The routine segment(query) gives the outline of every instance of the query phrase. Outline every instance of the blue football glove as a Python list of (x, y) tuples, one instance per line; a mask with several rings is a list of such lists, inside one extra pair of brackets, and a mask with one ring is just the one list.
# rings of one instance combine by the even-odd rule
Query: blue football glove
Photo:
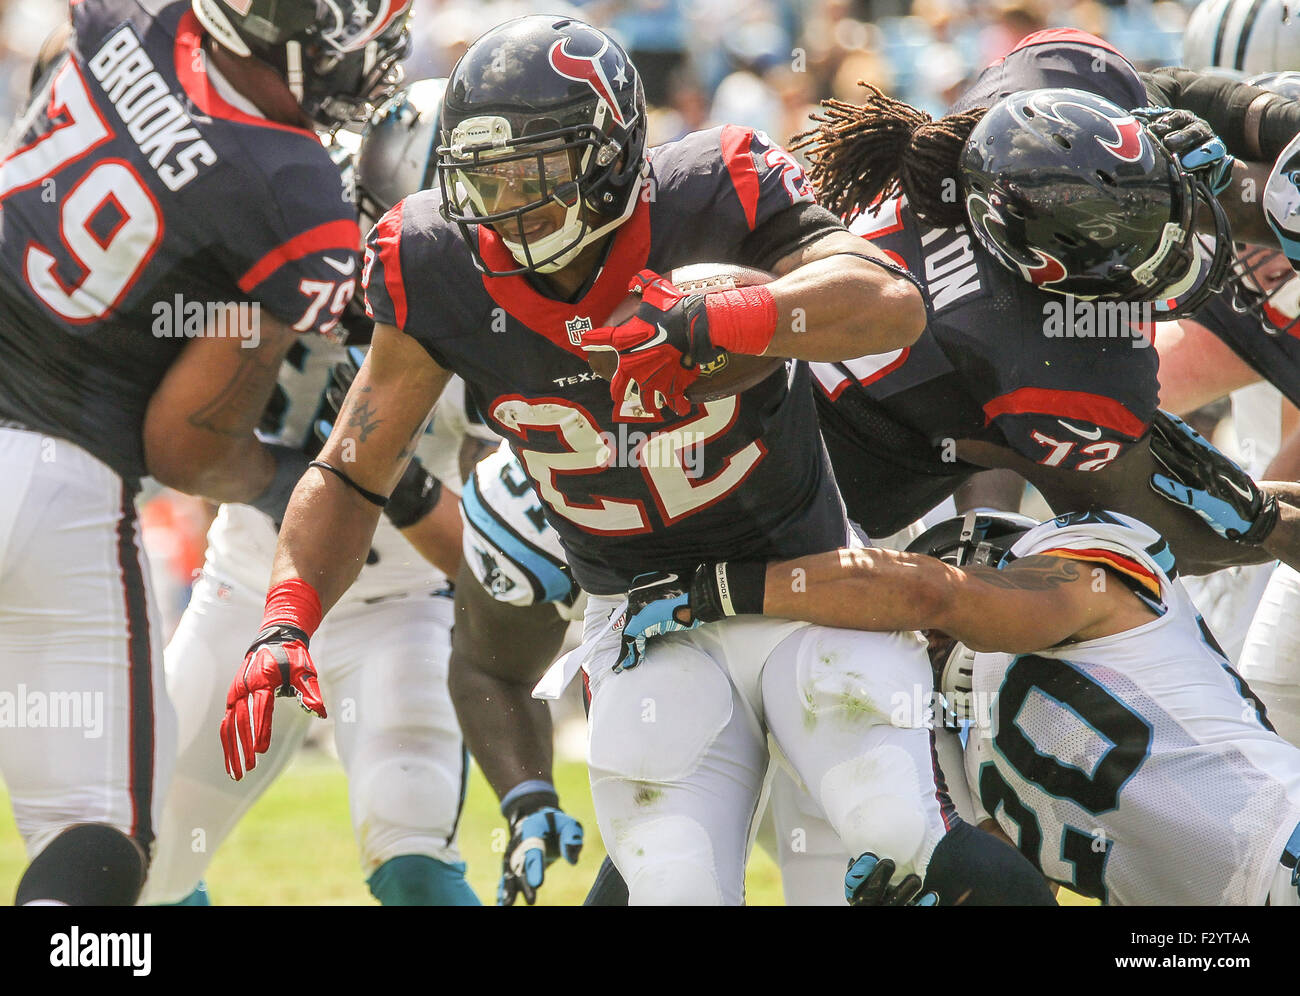
[(1230, 186), (1234, 157), (1228, 154), (1225, 143), (1213, 132), (1208, 123), (1190, 111), (1163, 107), (1135, 109), (1134, 115), (1145, 120), (1150, 130), (1169, 153), (1176, 158), (1184, 171), (1201, 179), (1217, 197)]
[(511, 835), (503, 860), (503, 870), (498, 889), (498, 905), (510, 906), (521, 893), (529, 906), (535, 903), (538, 889), (544, 882), (546, 867), (562, 857), (570, 864), (576, 864), (584, 841), (583, 829), (580, 823), (558, 808), (558, 798), (553, 792), (539, 791), (524, 796), (508, 807)]
[(1153, 474), (1150, 485), (1163, 498), (1194, 511), (1222, 538), (1248, 545), (1256, 545), (1264, 541), (1276, 526), (1280, 511), (1275, 498), (1261, 489), (1250, 476), (1180, 418), (1158, 410), (1152, 424), (1151, 453), (1166, 472)]
[(644, 656), (647, 638), (665, 633), (696, 628), (700, 623), (695, 618), (689, 623), (682, 623), (675, 615), (677, 610), (690, 605), (691, 576), (683, 577), (675, 573), (657, 572), (637, 576), (628, 594), (628, 604), (622, 620), (622, 640), (620, 657), (614, 668), (615, 673), (637, 666)]
[(894, 862), (889, 858), (880, 859), (871, 852), (866, 852), (850, 863), (845, 878), (845, 893), (847, 902), (852, 906), (938, 906), (938, 895), (933, 891), (921, 893), (922, 881), (916, 874), (908, 874), (895, 887), (890, 884), (896, 867)]

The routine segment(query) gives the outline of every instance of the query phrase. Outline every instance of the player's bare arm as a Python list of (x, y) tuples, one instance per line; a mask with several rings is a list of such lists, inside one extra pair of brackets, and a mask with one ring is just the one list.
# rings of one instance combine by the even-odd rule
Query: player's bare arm
[(382, 505), (370, 499), (389, 495), (404, 471), (433, 406), (452, 374), (440, 368), (415, 341), (392, 326), (377, 325), (369, 352), (346, 397), (338, 421), (317, 459), (335, 470), (310, 467), (293, 493), (281, 531), (271, 584), (299, 577), (314, 587), (326, 612), (350, 586), (365, 560)]
[(532, 906), (545, 879), (545, 864), (560, 856), (576, 864), (583, 841), (582, 825), (563, 811), (552, 778), (552, 726), (548, 704), (532, 698), (531, 689), (559, 650), (568, 624), (549, 602), (517, 607), (494, 599), (465, 564), (456, 580), (455, 616), (448, 684), (466, 746), (477, 760), (499, 800), (509, 829), (497, 899), (499, 905), (511, 905), (519, 894)]
[[(1273, 482), (1280, 480), (1287, 481), (1300, 481), (1300, 432), (1293, 429), (1284, 436), (1284, 442), (1276, 455), (1265, 469), (1262, 476)], [(1294, 411), (1293, 407), (1284, 402), (1284, 427), (1287, 423), (1286, 410)]]
[(883, 631), (899, 629), (938, 629), (976, 650), (1018, 653), (1043, 649), (1071, 639), (1089, 639), (1122, 631), (1149, 620), (1152, 614), (1119, 583), (1098, 583), (1091, 569), (1072, 560), (1048, 556), (1029, 556), (1001, 570), (982, 567), (956, 568), (931, 557), (879, 549), (847, 549), (767, 566), (763, 613), (839, 627)]
[(632, 641), (730, 615), (756, 613), (840, 628), (872, 631), (933, 630), (948, 634), (976, 651), (1028, 653), (1075, 640), (1087, 640), (1122, 632), (1150, 621), (1154, 614), (1107, 567), (1086, 565), (1069, 558), (1046, 555), (1024, 557), (1001, 570), (978, 566), (958, 568), (931, 556), (881, 549), (842, 549), (787, 561), (758, 564), (704, 564), (686, 586), (669, 574), (631, 591), (624, 639)]
[(1276, 236), (1269, 226), (1262, 205), (1262, 199), (1255, 192), (1264, 190), (1273, 165), (1260, 162), (1250, 162), (1237, 159), (1233, 164), (1231, 185), (1217, 197), (1230, 223), (1234, 237), (1243, 242), (1265, 246), (1275, 246), (1277, 242)]
[(522, 607), (495, 600), (465, 564), (456, 579), (455, 619), (449, 675), (450, 692), (468, 749), (477, 760), (499, 799), (517, 785), (530, 780), (552, 781), (552, 726), (548, 703), (532, 698), (532, 689), (559, 651), (568, 625), (549, 602)]
[(412, 525), (401, 530), (402, 534), (421, 555), (426, 560), (451, 578), (457, 575), (461, 561), (461, 537), (462, 523), (460, 517), (458, 496), (449, 489), (444, 488), (433, 508)]
[(1237, 389), (1257, 382), (1261, 377), (1230, 346), (1203, 325), (1191, 319), (1158, 324), (1153, 344), (1159, 356), (1160, 407), (1175, 414), (1184, 415)]
[(902, 348), (914, 343), (926, 326), (925, 301), (916, 285), (887, 268), (860, 257), (867, 256), (893, 267), (887, 257), (868, 242), (845, 231), (835, 231), (783, 258), (773, 267), (779, 278), (768, 286), (777, 307), (776, 329), (764, 354), (814, 361), (835, 361)]
[(264, 491), (276, 470), (271, 452), (254, 436), (254, 429), (271, 394), (280, 363), (297, 333), (264, 313), (260, 316), (260, 340), (255, 348), (246, 348), (252, 340), (215, 331), (189, 343), (154, 393), (147, 408), (143, 430), (146, 461), (150, 472), (161, 484), (217, 501), (248, 501)]
[(326, 714), (315, 669), (307, 647), (321, 619), (353, 583), (367, 555), (380, 512), (404, 472), (433, 407), (451, 375), (434, 362), (417, 343), (392, 326), (376, 324), (371, 349), (351, 385), (328, 441), (293, 492), (281, 527), (262, 626), (232, 684), (220, 733), (228, 772), (236, 781), (256, 765), (256, 756), (270, 749), (274, 700), (279, 695), (297, 695), (303, 707), (324, 718)]
[[(1004, 467), (1016, 471), (1041, 491), (1054, 510), (1110, 508), (1142, 520), (1166, 538), (1178, 560), (1181, 572), (1198, 575), (1238, 564), (1263, 563), (1280, 552), (1243, 546), (1218, 536), (1192, 512), (1165, 501), (1148, 487), (1149, 478), (1160, 470), (1145, 440), (1132, 446), (1101, 471), (1084, 472), (1045, 467), (1023, 457), (1006, 448), (982, 441), (962, 440), (956, 445), (959, 458), (987, 467)], [(1287, 552), (1285, 559), (1300, 560), (1296, 553)]]

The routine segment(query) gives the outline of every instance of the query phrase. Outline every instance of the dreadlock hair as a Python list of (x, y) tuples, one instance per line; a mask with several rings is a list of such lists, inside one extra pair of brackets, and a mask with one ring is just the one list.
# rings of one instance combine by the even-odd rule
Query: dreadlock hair
[(873, 204), (903, 191), (914, 214), (933, 225), (949, 228), (966, 222), (962, 197), (954, 197), (961, 154), (968, 137), (987, 109), (980, 107), (934, 121), (930, 115), (902, 101), (891, 98), (873, 85), (859, 80), (867, 95), (861, 106), (834, 99), (822, 101), (823, 112), (810, 117), (817, 126), (794, 137), (790, 150), (803, 150), (810, 160), (809, 176), (817, 188), (821, 202), (833, 212), (850, 221)]

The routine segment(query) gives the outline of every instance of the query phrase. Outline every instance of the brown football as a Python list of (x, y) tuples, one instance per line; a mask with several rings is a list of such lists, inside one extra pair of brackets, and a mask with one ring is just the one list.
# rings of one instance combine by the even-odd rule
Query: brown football
[[(688, 399), (696, 403), (715, 400), (742, 392), (763, 381), (784, 365), (784, 358), (726, 353), (716, 368), (706, 372), (686, 390)], [(682, 291), (706, 293), (768, 283), (775, 278), (766, 271), (734, 264), (718, 263), (699, 263), (671, 270), (670, 279)], [(617, 367), (617, 354), (611, 350), (597, 350), (586, 354), (592, 369), (604, 379), (611, 380)], [(613, 326), (620, 324), (632, 316), (640, 302), (640, 295), (630, 294), (610, 315), (605, 324)]]

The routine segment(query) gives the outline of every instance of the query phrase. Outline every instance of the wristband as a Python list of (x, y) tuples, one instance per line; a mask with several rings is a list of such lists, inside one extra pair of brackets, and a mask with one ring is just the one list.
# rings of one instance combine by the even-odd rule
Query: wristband
[(427, 471), (417, 458), (413, 457), (384, 507), (384, 513), (398, 530), (412, 526), (420, 520), (437, 504), (442, 492), (442, 482)]
[(702, 565), (695, 573), (689, 595), (689, 604), (693, 618), (701, 622), (712, 622), (740, 614), (762, 614), (765, 595), (766, 562), (721, 562)]
[(276, 625), (286, 625), (300, 630), (310, 638), (319, 625), (323, 614), (318, 594), (312, 585), (300, 578), (291, 578), (272, 587), (268, 592), (261, 630)]
[(307, 465), (332, 473), (360, 495), (367, 501), (382, 509), (387, 505), (389, 499), (362, 487), (350, 478), (345, 472), (322, 460), (313, 460)]
[(735, 353), (759, 356), (765, 353), (775, 333), (778, 314), (775, 300), (766, 286), (759, 285), (717, 292), (706, 296), (706, 310), (709, 326), (709, 340), (713, 346)]
[(288, 502), (297, 484), (308, 465), (307, 457), (302, 450), (281, 445), (270, 445), (266, 447), (275, 461), (274, 473), (271, 481), (261, 494), (246, 503), (267, 515), (278, 524), (283, 521)]
[(527, 803), (532, 802), (534, 796), (539, 797), (537, 806), (530, 806), (528, 811), (548, 805), (558, 808), (558, 795), (553, 784), (537, 779), (524, 781), (518, 784), (504, 795), (501, 800), (501, 813), (511, 821), (517, 816)]

